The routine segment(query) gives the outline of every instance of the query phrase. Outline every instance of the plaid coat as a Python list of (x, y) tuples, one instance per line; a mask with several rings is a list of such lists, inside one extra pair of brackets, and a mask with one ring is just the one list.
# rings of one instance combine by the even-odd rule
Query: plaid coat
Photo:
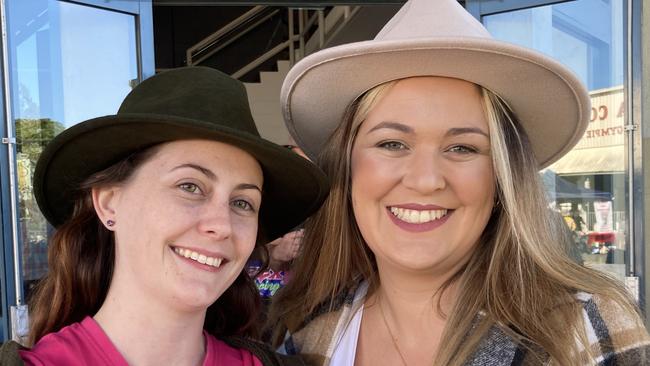
[[(579, 293), (576, 298), (582, 305), (587, 334), (592, 348), (598, 356), (595, 365), (623, 365), (628, 366), (650, 365), (650, 337), (642, 321), (635, 315), (623, 314), (611, 303), (589, 294)], [(363, 305), (368, 286), (363, 282), (337, 298), (332, 311), (326, 311), (329, 307), (325, 307), (311, 316), (300, 330), (293, 334), (288, 334), (279, 352), (289, 354), (300, 354), (308, 364), (316, 366), (327, 366), (339, 340), (356, 311)], [(471, 366), (484, 366), (527, 365), (531, 361), (526, 348), (517, 343), (498, 326), (494, 325), (486, 334), (474, 354), (464, 365)]]

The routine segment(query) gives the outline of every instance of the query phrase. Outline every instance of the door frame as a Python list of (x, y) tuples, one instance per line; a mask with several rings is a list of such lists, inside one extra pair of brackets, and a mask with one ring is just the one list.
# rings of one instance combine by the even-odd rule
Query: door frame
[[(650, 130), (650, 124), (644, 122), (643, 107), (642, 89), (650, 83), (647, 79), (644, 83), (643, 71), (648, 68), (643, 59), (642, 20), (650, 15), (650, 11), (646, 9), (644, 14), (642, 0), (624, 0), (623, 14), (624, 45), (624, 85), (626, 105), (625, 123), (627, 134), (625, 142), (626, 155), (625, 162), (626, 189), (625, 193), (626, 207), (626, 248), (630, 248), (626, 254), (626, 285), (638, 295), (640, 308), (645, 311), (650, 293), (650, 284), (647, 280), (646, 271), (650, 263), (644, 247), (645, 237), (645, 211), (647, 206), (650, 210), (650, 200), (646, 203), (643, 168), (643, 128)], [(466, 8), (479, 22), (485, 16), (535, 7), (557, 4), (577, 0), (465, 0)]]
[[(19, 304), (24, 304), (22, 297), (21, 249), (20, 237), (17, 233), (19, 229), (19, 215), (17, 211), (17, 179), (14, 168), (16, 152), (13, 116), (11, 109), (12, 101), (9, 72), (7, 42), (6, 3), (25, 0), (0, 0), (0, 11), (1, 25), (3, 36), (0, 40), (0, 47), (3, 51), (0, 58), (0, 79), (1, 85), (0, 92), (0, 136), (3, 140), (0, 144), (0, 289), (0, 341), (11, 339), (11, 308)], [(138, 65), (138, 82), (155, 74), (153, 31), (152, 0), (111, 1), (99, 0), (58, 0), (56, 1), (71, 3), (130, 14), (135, 17), (136, 44)]]

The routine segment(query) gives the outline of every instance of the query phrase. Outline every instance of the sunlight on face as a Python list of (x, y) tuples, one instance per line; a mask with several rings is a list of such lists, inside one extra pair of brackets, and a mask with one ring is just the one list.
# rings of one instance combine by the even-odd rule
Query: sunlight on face
[(495, 182), (490, 152), (489, 130), (483, 108), (480, 90), (476, 85), (462, 80), (438, 77), (420, 77), (401, 80), (393, 86), (370, 112), (360, 128), (353, 146), (351, 161), (352, 179), (352, 201), (355, 217), (364, 238), (376, 257), (379, 267), (430, 273), (441, 276), (451, 275), (469, 258), (491, 214), (495, 192)]
[(124, 293), (140, 293), (145, 300), (158, 301), (183, 310), (192, 309), (204, 310), (226, 290), (240, 273), (255, 245), (263, 179), (262, 171), (257, 161), (245, 151), (228, 144), (204, 140), (183, 140), (162, 144), (153, 157), (142, 165), (124, 185), (114, 188), (107, 201), (115, 216), (116, 257), (115, 274), (111, 286), (122, 286)]

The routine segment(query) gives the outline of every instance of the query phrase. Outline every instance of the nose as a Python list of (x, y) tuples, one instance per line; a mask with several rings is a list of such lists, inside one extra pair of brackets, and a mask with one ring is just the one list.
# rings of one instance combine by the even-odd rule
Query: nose
[(231, 212), (227, 203), (226, 204), (210, 205), (206, 205), (200, 213), (198, 228), (200, 232), (212, 238), (212, 239), (221, 241), (227, 239), (231, 236), (232, 230)]
[(402, 183), (408, 188), (424, 195), (433, 193), (438, 190), (443, 190), (446, 186), (446, 180), (439, 158), (435, 152), (427, 150), (425, 151), (416, 151), (404, 166), (404, 173)]

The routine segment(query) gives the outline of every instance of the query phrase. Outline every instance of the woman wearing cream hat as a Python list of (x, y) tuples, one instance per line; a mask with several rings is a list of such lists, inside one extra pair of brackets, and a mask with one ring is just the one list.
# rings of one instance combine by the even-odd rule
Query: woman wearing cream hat
[(588, 123), (589, 97), (583, 85), (561, 64), (535, 51), (492, 39), (485, 29), (454, 0), (414, 0), (407, 2), (374, 40), (349, 44), (320, 51), (296, 64), (283, 84), (282, 99), (286, 122), (296, 142), (330, 176), (332, 191), (322, 207), (307, 223), (302, 253), (296, 265), (294, 280), (279, 293), (269, 318), (275, 326), (274, 343), (288, 354), (301, 354), (315, 365), (514, 365), (527, 364), (584, 365), (638, 365), (648, 363), (650, 339), (634, 303), (621, 285), (603, 274), (570, 261), (561, 227), (548, 207), (537, 171), (560, 158), (579, 141)]

